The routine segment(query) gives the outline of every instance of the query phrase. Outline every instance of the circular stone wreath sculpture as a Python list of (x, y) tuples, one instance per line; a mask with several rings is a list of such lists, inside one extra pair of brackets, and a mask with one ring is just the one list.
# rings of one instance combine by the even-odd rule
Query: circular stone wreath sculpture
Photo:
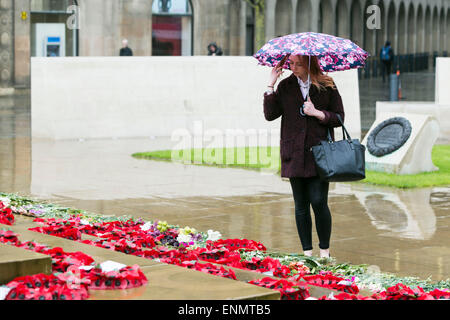
[[(367, 143), (367, 147), (369, 152), (373, 155), (379, 157), (389, 154), (397, 150), (404, 145), (404, 143), (408, 140), (410, 136), (412, 131), (412, 127), (410, 122), (406, 118), (400, 117), (395, 117), (386, 120), (379, 124), (371, 133), (368, 138)], [(387, 147), (379, 147), (375, 142), (376, 137), (379, 133), (382, 130), (386, 127), (395, 124), (400, 125), (403, 129), (402, 135), (396, 142), (391, 144)]]

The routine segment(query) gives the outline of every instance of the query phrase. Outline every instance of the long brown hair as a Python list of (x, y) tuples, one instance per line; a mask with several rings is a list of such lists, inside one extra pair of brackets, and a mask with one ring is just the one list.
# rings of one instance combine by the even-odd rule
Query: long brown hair
[[(335, 89), (336, 88), (335, 84), (333, 80), (330, 76), (324, 74), (320, 68), (318, 58), (317, 56), (311, 56), (309, 72), (311, 82), (319, 91), (324, 90), (328, 87)], [(304, 66), (309, 66), (309, 56), (299, 56)]]

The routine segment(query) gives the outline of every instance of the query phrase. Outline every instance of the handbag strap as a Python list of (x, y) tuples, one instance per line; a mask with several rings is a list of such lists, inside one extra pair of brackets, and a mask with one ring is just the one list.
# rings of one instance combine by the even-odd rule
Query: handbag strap
[[(340, 115), (336, 113), (336, 115), (340, 123), (341, 123), (343, 135), (343, 139), (348, 141), (351, 142), (352, 140), (347, 130), (344, 125), (344, 124)], [(331, 132), (332, 128), (328, 128), (328, 140), (330, 143), (334, 141), (332, 141)]]

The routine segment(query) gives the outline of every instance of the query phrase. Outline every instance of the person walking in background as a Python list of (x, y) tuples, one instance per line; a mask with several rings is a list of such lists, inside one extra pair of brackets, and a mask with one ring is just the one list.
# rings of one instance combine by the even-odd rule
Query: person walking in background
[(221, 48), (217, 46), (217, 45), (215, 42), (211, 42), (208, 46), (208, 56), (222, 56), (223, 54), (223, 52)]
[(389, 41), (386, 41), (385, 45), (381, 48), (380, 53), (380, 62), (381, 60), (383, 66), (382, 69), (382, 73), (383, 83), (385, 83), (385, 79), (387, 75), (389, 81), (389, 79), (390, 75), (392, 71), (391, 71), (394, 58), (394, 52)]
[(120, 50), (120, 56), (133, 56), (133, 52), (132, 51), (128, 46), (128, 40), (126, 39), (125, 38), (122, 42), (122, 48)]
[[(344, 121), (344, 110), (341, 97), (332, 78), (321, 72), (317, 56), (289, 56), (290, 69), (293, 74), (280, 82), (276, 91), (274, 87), (281, 74), (286, 57), (271, 71), (269, 88), (264, 95), (264, 114), (266, 120), (271, 121), (281, 117), (281, 139), (280, 143), (281, 165), (281, 177), (289, 178), (292, 189), (295, 206), (295, 220), (304, 255), (311, 256), (313, 248), (312, 241), (312, 221), (310, 211), (310, 204), (314, 212), (317, 232), (319, 239), (320, 257), (330, 257), (329, 249), (332, 225), (332, 219), (328, 204), (329, 183), (321, 179), (318, 175), (311, 147), (320, 144), (320, 140), (326, 140), (329, 128), (342, 126), (336, 114), (339, 114)], [(334, 139), (334, 130), (330, 130), (333, 141)], [(300, 111), (300, 106), (304, 106), (302, 115)]]

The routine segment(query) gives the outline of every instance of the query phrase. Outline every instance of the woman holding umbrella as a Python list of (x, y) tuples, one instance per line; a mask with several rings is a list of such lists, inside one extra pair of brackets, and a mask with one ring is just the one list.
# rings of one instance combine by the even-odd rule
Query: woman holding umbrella
[[(329, 183), (320, 179), (317, 172), (313, 155), (311, 148), (327, 138), (329, 128), (340, 127), (339, 115), (344, 122), (344, 110), (341, 97), (332, 78), (323, 73), (323, 68), (329, 71), (344, 70), (363, 65), (360, 61), (368, 57), (363, 54), (357, 59), (361, 52), (354, 55), (335, 53), (341, 49), (337, 42), (340, 38), (322, 34), (305, 33), (276, 38), (264, 46), (255, 56), (263, 65), (271, 66), (275, 65), (271, 71), (268, 89), (264, 95), (264, 113), (266, 120), (271, 121), (281, 117), (281, 139), (280, 143), (281, 165), (281, 176), (289, 178), (292, 189), (295, 206), (295, 215), (297, 230), (305, 256), (311, 256), (313, 248), (312, 241), (312, 221), (310, 211), (310, 205), (314, 210), (316, 228), (319, 240), (320, 257), (330, 257), (329, 251), (332, 226), (332, 219), (328, 203)], [(292, 75), (281, 81), (275, 90), (275, 85), (282, 73), (283, 68), (292, 70)], [(331, 46), (324, 45), (328, 36), (332, 37)], [(330, 130), (333, 141), (334, 139), (334, 130)], [(329, 50), (330, 56), (323, 50)], [(349, 44), (345, 42), (346, 47), (350, 48)]]

